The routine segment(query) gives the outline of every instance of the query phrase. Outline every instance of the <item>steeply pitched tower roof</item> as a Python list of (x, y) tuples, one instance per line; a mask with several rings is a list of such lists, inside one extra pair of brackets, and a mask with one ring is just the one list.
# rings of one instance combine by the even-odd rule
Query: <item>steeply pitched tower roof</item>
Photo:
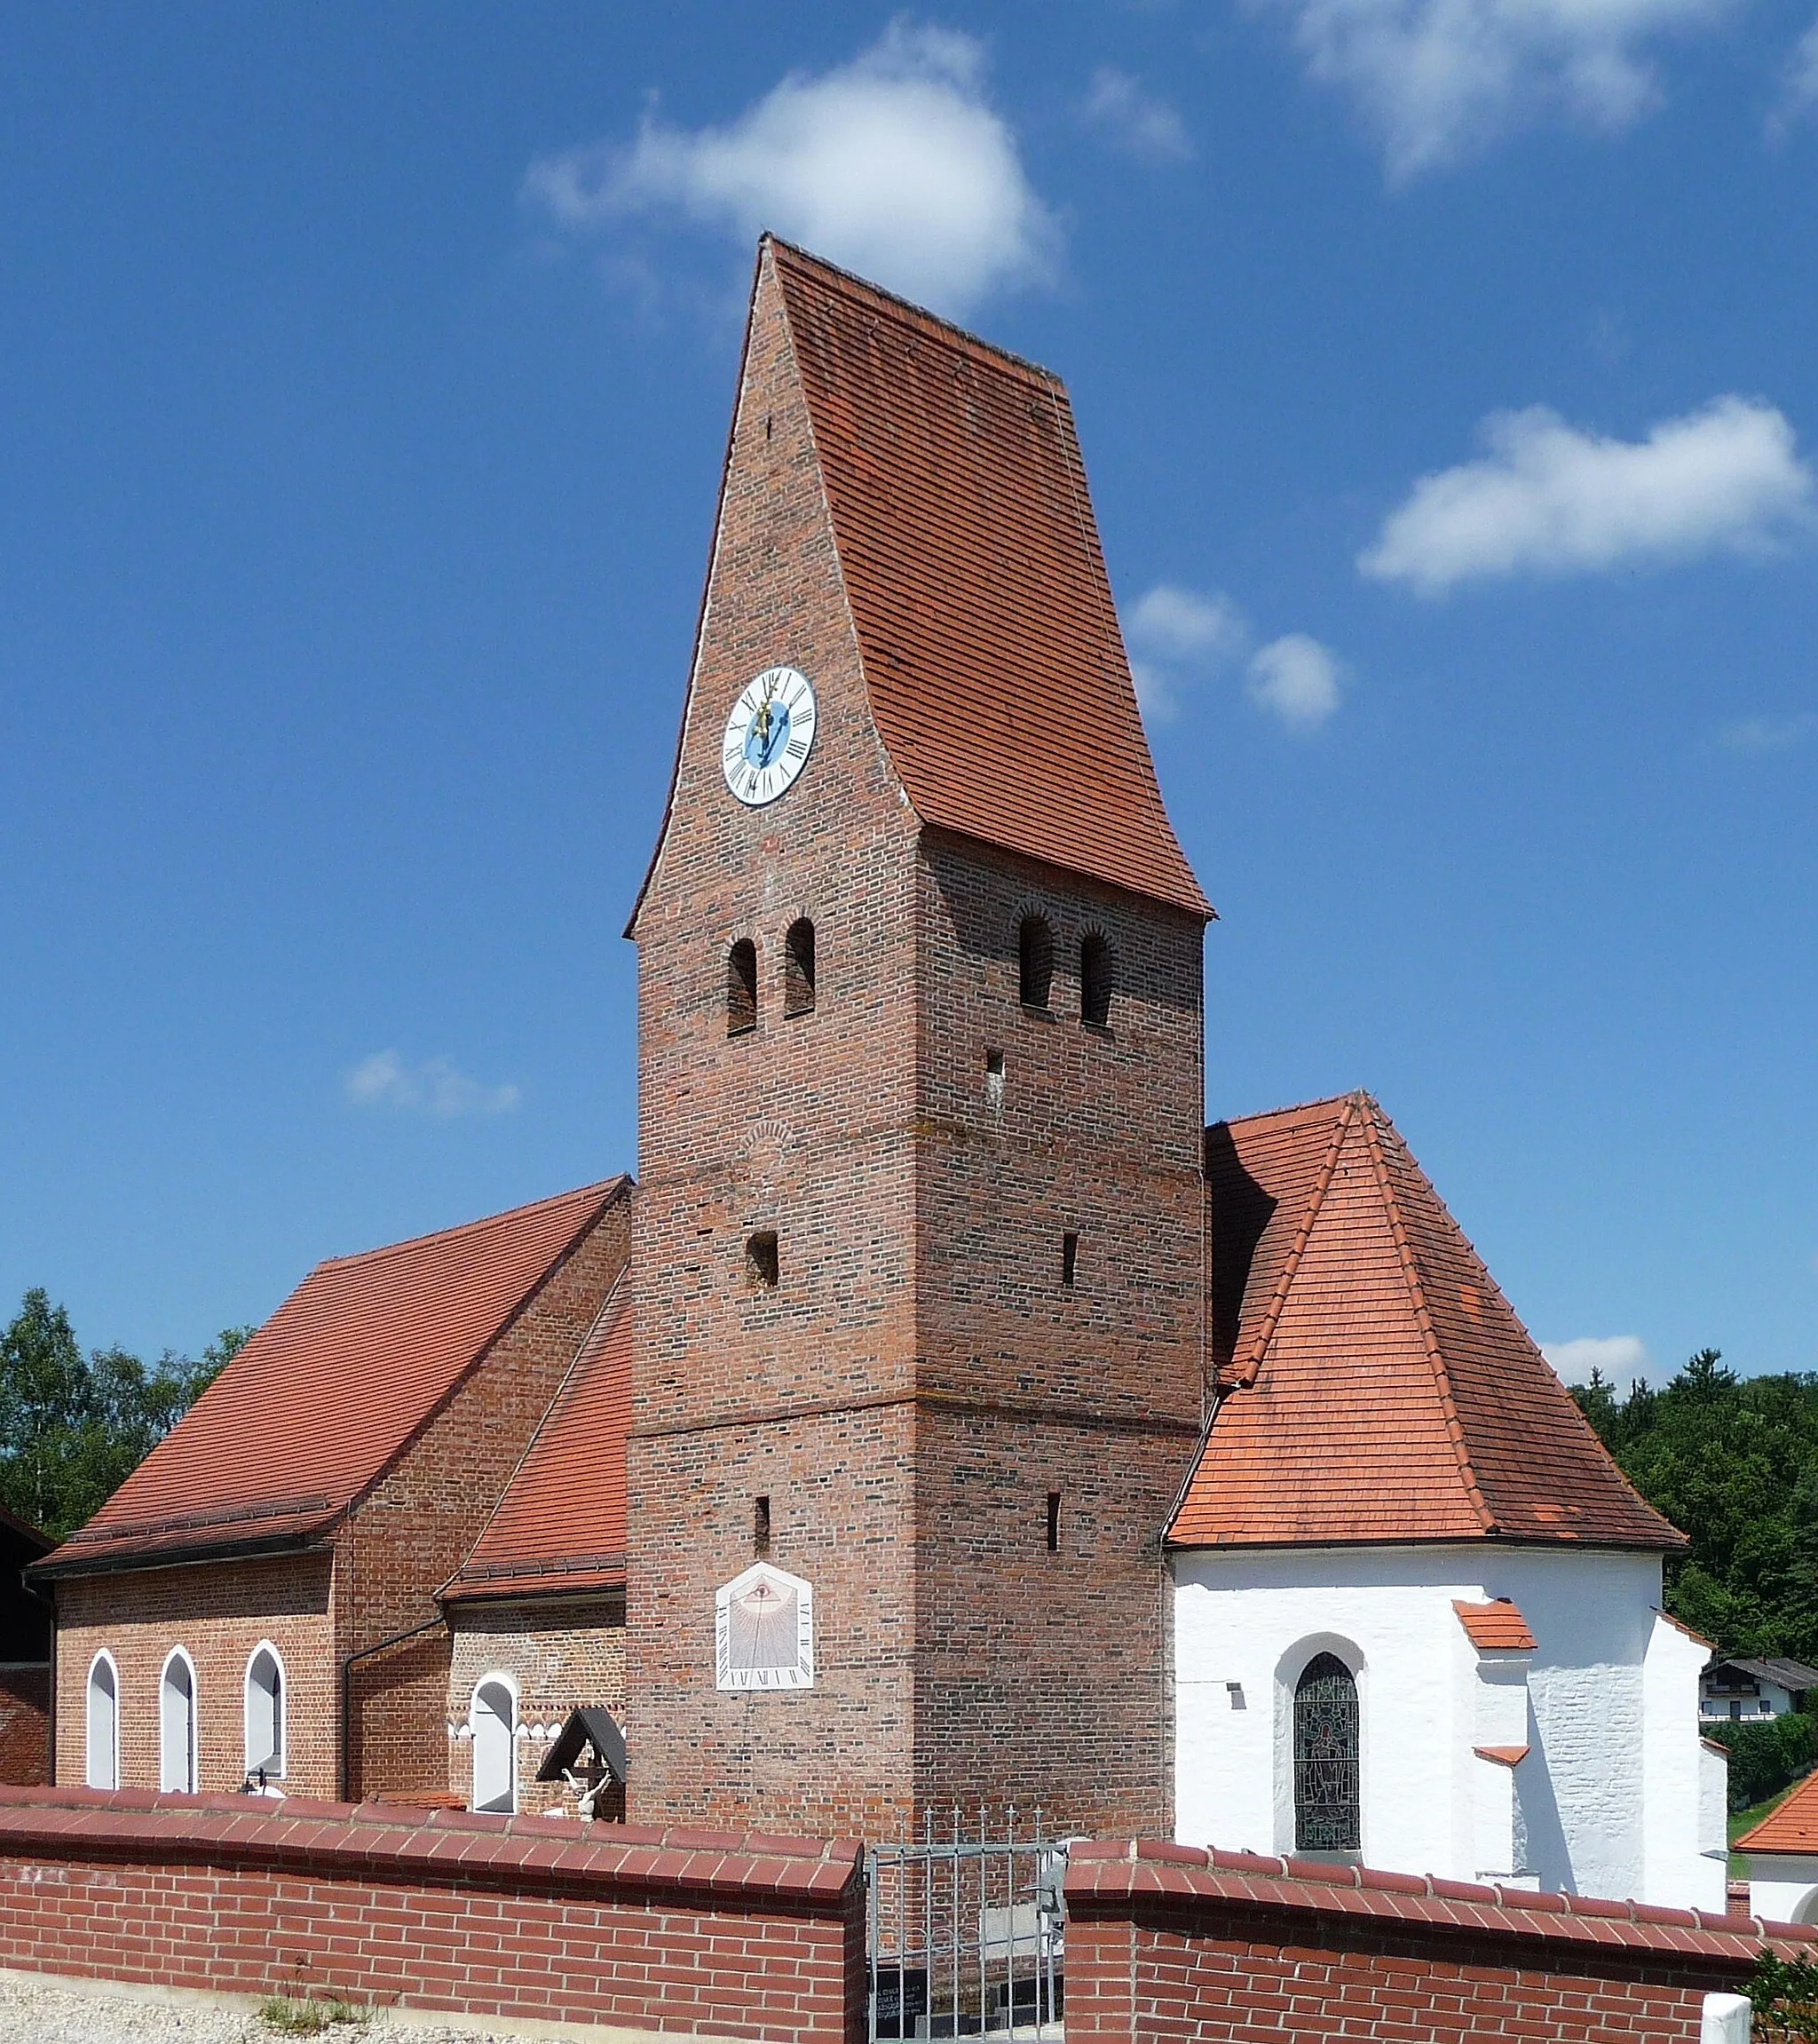
[(49, 1573), (89, 1572), (189, 1555), (302, 1543), (324, 1533), (381, 1473), (503, 1331), (566, 1253), (631, 1182), (623, 1176), (455, 1228), (319, 1264), (257, 1332), (186, 1415), (93, 1517), (41, 1565)]
[(1358, 1094), (1218, 1125), (1207, 1131), (1213, 1343), (1221, 1402), (1168, 1535), (1177, 1546), (1207, 1546), (1490, 1539), (1673, 1549), (1684, 1539), (1631, 1488), (1532, 1341), (1379, 1105)]
[(510, 1596), (561, 1595), (623, 1587), (627, 1541), (627, 1437), (629, 1426), (633, 1323), (629, 1278), (620, 1278), (472, 1552), (442, 1594), (446, 1602)]
[(785, 306), (876, 724), (915, 812), (925, 822), (1206, 915), (1211, 912), (1164, 810), (1114, 608), (1067, 392), (1057, 377), (786, 244), (768, 238), (760, 251), (758, 291), (771, 265)]

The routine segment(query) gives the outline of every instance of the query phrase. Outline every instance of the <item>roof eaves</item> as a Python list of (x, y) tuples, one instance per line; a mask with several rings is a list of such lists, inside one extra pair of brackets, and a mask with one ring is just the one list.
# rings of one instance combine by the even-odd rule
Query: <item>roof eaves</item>
[(1498, 1533), (1498, 1524), (1479, 1485), (1427, 1295), (1401, 1207), (1382, 1149), (1378, 1104), (1365, 1093), (1357, 1097), (1364, 1110), (1363, 1121), (1365, 1143), (1387, 1214), (1429, 1366), (1434, 1376), (1449, 1438), (1466, 1493), (1486, 1533)]
[(619, 1200), (627, 1196), (635, 1184), (629, 1174), (620, 1173), (599, 1184), (600, 1196), (583, 1211), (560, 1249), (550, 1257), (519, 1299), (449, 1382), (444, 1390), (396, 1448), (348, 1499), (341, 1510), (350, 1516), (358, 1510), (422, 1438), (426, 1431), (447, 1409), (491, 1351), (512, 1332), (531, 1304), (571, 1256), (581, 1240)]
[(1348, 1131), (1363, 1096), (1355, 1093), (1344, 1097), (1329, 1140), (1327, 1150), (1301, 1218), (1292, 1239), (1274, 1292), (1245, 1359), (1233, 1371), (1232, 1383), (1237, 1388), (1253, 1387), (1279, 1322), (1323, 1202), (1331, 1185)]

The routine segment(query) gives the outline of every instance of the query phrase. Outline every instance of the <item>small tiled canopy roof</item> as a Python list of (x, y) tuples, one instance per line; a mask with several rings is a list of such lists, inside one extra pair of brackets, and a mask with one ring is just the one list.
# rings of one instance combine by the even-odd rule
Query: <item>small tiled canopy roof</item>
[(1530, 1338), (1382, 1110), (1366, 1093), (1215, 1125), (1206, 1135), (1213, 1355), (1221, 1392), (1215, 1417), (1168, 1534), (1178, 1546), (1319, 1544), (1493, 1539), (1674, 1550), (1684, 1539), (1630, 1486)]
[(780, 285), (876, 723), (915, 812), (926, 822), (1207, 916), (1211, 912), (1164, 810), (1119, 630), (1067, 392), (1059, 378), (779, 241), (760, 249), (759, 289), (768, 257)]
[(1778, 1807), (1734, 1842), (1735, 1850), (1748, 1853), (1779, 1852), (1805, 1855), (1818, 1854), (1818, 1773), (1807, 1775)]
[(319, 1264), (250, 1339), (186, 1415), (89, 1522), (38, 1565), (51, 1576), (148, 1565), (180, 1557), (297, 1547), (322, 1535), (380, 1474), (503, 1331), (571, 1248), (631, 1182), (621, 1176), (453, 1229)]
[(1499, 1598), (1485, 1603), (1470, 1603), (1455, 1599), (1453, 1608), (1474, 1647), (1482, 1652), (1533, 1651), (1537, 1644), (1522, 1612), (1510, 1598)]
[(626, 1438), (629, 1425), (633, 1323), (628, 1278), (620, 1278), (479, 1540), (463, 1566), (441, 1592), (445, 1603), (532, 1596), (565, 1596), (624, 1586), (627, 1537)]

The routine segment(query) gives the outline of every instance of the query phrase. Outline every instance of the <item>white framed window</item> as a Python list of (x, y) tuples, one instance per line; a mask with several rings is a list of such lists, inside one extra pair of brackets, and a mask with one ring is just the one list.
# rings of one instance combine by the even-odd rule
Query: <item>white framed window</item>
[(111, 1653), (105, 1648), (95, 1654), (89, 1669), (86, 1691), (85, 1751), (85, 1785), (91, 1788), (113, 1791), (119, 1787), (119, 1673)]
[(810, 1583), (760, 1561), (717, 1590), (715, 1596), (715, 1684), (720, 1690), (785, 1690), (814, 1685), (813, 1592)]
[(244, 1683), (244, 1769), (249, 1779), (262, 1771), (269, 1778), (281, 1778), (286, 1770), (286, 1721), (287, 1687), (281, 1659), (270, 1641), (261, 1641), (249, 1660)]
[(472, 1790), (470, 1806), (476, 1810), (510, 1814), (517, 1810), (517, 1740), (518, 1697), (516, 1682), (509, 1674), (496, 1670), (481, 1677), (475, 1689), (470, 1713), (472, 1759)]
[(194, 1664), (186, 1649), (175, 1647), (164, 1662), (160, 1683), (160, 1789), (194, 1794), (197, 1786), (197, 1681)]

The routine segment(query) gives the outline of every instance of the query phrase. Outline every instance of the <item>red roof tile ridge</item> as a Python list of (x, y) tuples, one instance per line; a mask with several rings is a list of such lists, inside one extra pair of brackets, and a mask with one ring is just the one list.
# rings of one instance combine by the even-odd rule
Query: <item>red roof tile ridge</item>
[(813, 273), (822, 283), (841, 290), (850, 300), (885, 311), (902, 324), (914, 326), (938, 339), (990, 361), (994, 366), (1008, 366), (1021, 372), (1028, 381), (1054, 390), (1063, 384), (1057, 373), (993, 342), (821, 257), (770, 232), (760, 237), (759, 259), (766, 244), (781, 260)]
[(1334, 1176), (1346, 1137), (1363, 1096), (1356, 1093), (1340, 1097), (1327, 1150), (1308, 1196), (1307, 1206), (1290, 1241), (1274, 1291), (1251, 1343), (1248, 1354), (1237, 1362), (1233, 1373), (1233, 1382), (1241, 1388), (1253, 1385), (1283, 1312), (1315, 1224)]
[(1716, 1643), (1695, 1630), (1661, 1607), (1655, 1607), (1656, 1616), (1695, 1643), (1704, 1647), (1713, 1655), (1719, 1651)]
[(1346, 1092), (1315, 1097), (1245, 1115), (1221, 1117), (1207, 1128), (1223, 1127), (1232, 1130), (1253, 1130), (1265, 1124), (1314, 1114), (1321, 1110), (1335, 1109), (1347, 1103), (1361, 1104), (1371, 1099), (1364, 1089), (1353, 1089)]
[[(512, 1484), (517, 1481), (561, 1405), (573, 1378), (603, 1328), (609, 1324), (622, 1289), (628, 1290), (628, 1260), (607, 1291), (600, 1307), (579, 1343), (555, 1391), (550, 1398), (505, 1485), (502, 1486), (492, 1510), (459, 1567), (437, 1593), (439, 1599), (455, 1583), (478, 1576), (526, 1573), (522, 1565), (483, 1565), (476, 1571), (472, 1559), (503, 1508)], [(609, 1557), (596, 1557), (598, 1565), (605, 1566)], [(624, 1557), (612, 1557), (622, 1564)]]
[(335, 1268), (338, 1271), (357, 1264), (383, 1261), (405, 1253), (417, 1251), (430, 1243), (449, 1240), (568, 1203), (595, 1199), (604, 1207), (610, 1196), (631, 1182), (628, 1174), (620, 1172), (605, 1179), (465, 1222), (365, 1250), (320, 1259), (315, 1269)]
[(1436, 1384), (1447, 1432), (1466, 1491), (1486, 1533), (1498, 1531), (1497, 1521), (1479, 1485), (1419, 1267), (1413, 1253), (1399, 1198), (1392, 1183), (1382, 1148), (1380, 1121), (1386, 1119), (1379, 1104), (1367, 1093), (1363, 1096), (1364, 1138), (1428, 1360)]

